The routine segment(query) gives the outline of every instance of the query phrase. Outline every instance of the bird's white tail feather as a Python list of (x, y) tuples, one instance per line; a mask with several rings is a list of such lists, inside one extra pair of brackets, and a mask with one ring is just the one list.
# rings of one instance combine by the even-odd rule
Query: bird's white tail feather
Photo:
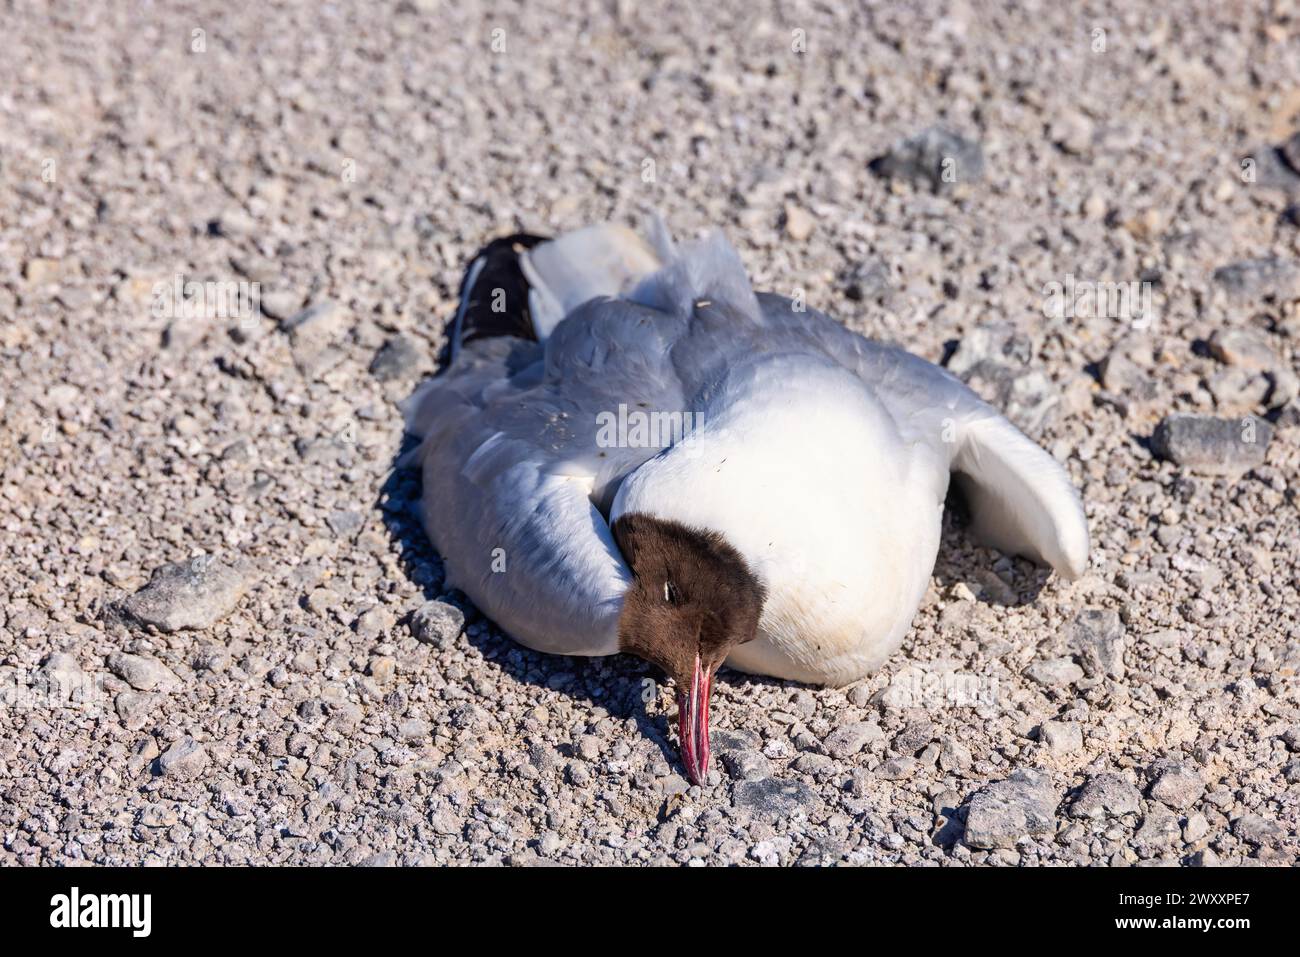
[(530, 286), (529, 303), (536, 339), (544, 342), (562, 319), (580, 305), (599, 296), (621, 296), (642, 278), (660, 268), (660, 260), (649, 246), (631, 230), (614, 224), (598, 224), (579, 229), (539, 245), (520, 255), (521, 267)]
[(653, 216), (648, 226), (649, 244), (626, 227), (610, 224), (596, 224), (563, 235), (523, 253), (519, 261), (530, 286), (530, 310), (537, 339), (544, 342), (563, 317), (591, 299), (601, 296), (620, 297), (673, 315), (688, 315), (700, 299), (725, 304), (761, 325), (763, 316), (740, 257), (721, 232), (714, 232), (698, 241), (677, 245), (660, 219)]
[(673, 249), (663, 268), (642, 280), (627, 298), (644, 305), (677, 315), (688, 316), (700, 300), (726, 305), (760, 325), (763, 321), (763, 314), (738, 253), (721, 232), (715, 231), (701, 239)]

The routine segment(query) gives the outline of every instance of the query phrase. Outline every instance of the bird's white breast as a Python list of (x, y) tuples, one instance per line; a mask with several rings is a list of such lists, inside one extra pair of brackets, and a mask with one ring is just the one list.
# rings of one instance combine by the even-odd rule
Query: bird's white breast
[(844, 685), (877, 667), (900, 643), (927, 584), (937, 550), (946, 471), (924, 447), (908, 445), (890, 416), (858, 379), (836, 368), (795, 356), (770, 359), (735, 373), (706, 409), (703, 427), (678, 446), (643, 466), (623, 483), (613, 512), (642, 511), (722, 533), (745, 557), (768, 589), (758, 639), (736, 648), (728, 662), (743, 670), (809, 682)]

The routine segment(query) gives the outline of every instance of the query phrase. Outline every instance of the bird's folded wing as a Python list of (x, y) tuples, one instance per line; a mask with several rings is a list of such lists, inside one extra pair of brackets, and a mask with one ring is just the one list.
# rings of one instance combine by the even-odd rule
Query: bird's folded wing
[[(487, 616), (526, 646), (549, 653), (584, 655), (617, 653), (617, 621), (630, 574), (617, 549), (606, 522), (588, 498), (589, 483), (584, 478), (549, 474), (527, 459), (514, 457), (506, 439), (486, 442), (481, 455), (472, 456), (467, 470), (447, 480), (446, 466), (433, 455), (425, 460), (424, 481), (436, 494), (424, 496), (425, 524), (448, 569), (448, 582), (464, 591)], [(508, 465), (494, 460), (515, 458)]]
[(630, 576), (604, 518), (590, 501), (591, 478), (551, 457), (537, 440), (542, 428), (499, 430), (476, 402), (477, 394), (454, 376), (433, 381), (412, 399), (407, 411), (411, 430), (424, 439), (416, 454), (422, 465), (424, 487), (421, 503), (423, 523), (446, 568), (448, 584), (465, 592), (478, 608), (521, 643), (540, 651), (581, 656), (617, 653), (617, 620)]

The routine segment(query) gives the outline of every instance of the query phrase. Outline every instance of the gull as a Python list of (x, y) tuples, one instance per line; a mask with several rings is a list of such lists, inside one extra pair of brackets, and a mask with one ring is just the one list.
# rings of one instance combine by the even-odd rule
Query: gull
[(647, 241), (623, 226), (599, 223), (550, 239), (520, 234), (489, 243), (464, 276), (448, 368), (419, 387), (404, 405), (408, 430), (421, 440), (411, 454), (422, 470), (421, 518), (454, 586), (519, 643), (545, 653), (585, 656), (631, 653), (662, 669), (675, 685), (682, 761), (691, 782), (705, 783), (709, 762), (709, 703), (715, 675), (723, 664), (744, 672), (821, 685), (845, 686), (878, 669), (901, 644), (932, 577), (950, 480), (966, 494), (977, 540), (1077, 579), (1088, 562), (1089, 536), (1081, 499), (1061, 465), (952, 374), (898, 347), (874, 342), (792, 299), (754, 292), (738, 254), (720, 233), (678, 245), (656, 219)]

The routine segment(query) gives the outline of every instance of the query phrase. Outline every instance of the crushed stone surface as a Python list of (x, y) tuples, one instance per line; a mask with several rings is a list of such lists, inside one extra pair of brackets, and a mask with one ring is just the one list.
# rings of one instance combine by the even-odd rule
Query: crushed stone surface
[[(1300, 521), (1297, 516), (1300, 347), (1300, 8), (1294, 3), (883, 4), (573, 3), (218, 4), (168, 0), (154, 4), (4, 4), (0, 17), (0, 665), (0, 864), (835, 864), (1295, 864), (1300, 858)], [(974, 544), (951, 509), (934, 577), (902, 651), (857, 687), (821, 689), (724, 673), (714, 692), (714, 779), (690, 788), (677, 765), (673, 696), (638, 659), (555, 659), (516, 646), (452, 591), (418, 524), (419, 475), (396, 464), (405, 447), (398, 402), (440, 364), (465, 262), (489, 238), (517, 231), (552, 233), (602, 219), (636, 225), (655, 209), (684, 237), (717, 225), (737, 244), (758, 288), (803, 298), (858, 330), (953, 366), (1062, 461), (1084, 494), (1095, 549), (1086, 575), (1072, 584)]]

